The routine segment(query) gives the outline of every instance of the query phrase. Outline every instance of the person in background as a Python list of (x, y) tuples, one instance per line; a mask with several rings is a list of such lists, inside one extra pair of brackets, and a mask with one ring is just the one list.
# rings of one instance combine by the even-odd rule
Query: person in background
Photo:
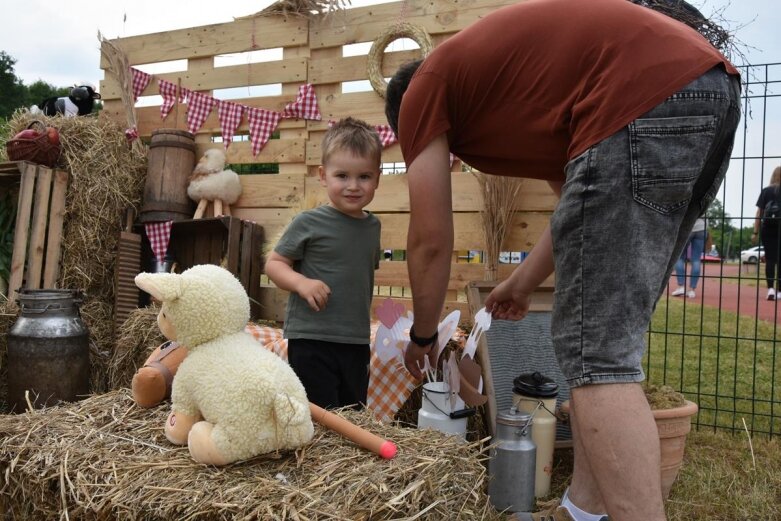
[(781, 227), (779, 223), (781, 219), (781, 166), (777, 166), (773, 171), (770, 180), (770, 184), (761, 191), (756, 204), (757, 208), (753, 231), (751, 239), (753, 244), (757, 244), (758, 238), (763, 248), (763, 252), (765, 260), (767, 291), (767, 300), (776, 300), (779, 290), (779, 279), (781, 275), (779, 271), (779, 263), (781, 240)]
[[(685, 296), (693, 299), (696, 295), (695, 291), (700, 277), (701, 269), (701, 257), (703, 253), (707, 234), (705, 218), (699, 218), (695, 222), (687, 243), (684, 248), (682, 253), (675, 265), (675, 270), (678, 286), (671, 294), (673, 296)], [(686, 290), (686, 257), (690, 250), (691, 270), (689, 284), (689, 291)]]
[(450, 152), (485, 174), (545, 179), (560, 198), (549, 224), (526, 259), (488, 295), (484, 305), (494, 318), (518, 320), (527, 315), (533, 290), (555, 270), (555, 298), (551, 331), (556, 358), (571, 389), (571, 422), (574, 444), (574, 469), (571, 485), (559, 502), (530, 516), (536, 521), (655, 521), (666, 519), (661, 491), (659, 434), (642, 386), (645, 339), (652, 313), (698, 217), (704, 214), (725, 176), (740, 115), (740, 80), (737, 70), (699, 32), (669, 17), (626, 0), (531, 0), (498, 9), (438, 45), (424, 60), (402, 66), (389, 83), (386, 94), (386, 117), (397, 135), (407, 167), (410, 207), (407, 258), (415, 314), (404, 364), (413, 377), (422, 378), (423, 357), (435, 358), (436, 333), (449, 283), (454, 241)]
[(364, 122), (347, 117), (329, 128), (322, 142), (322, 165), (319, 169), (320, 183), (325, 189), (330, 203), (296, 215), (267, 259), (265, 270), (270, 280), (280, 288), (290, 292), (284, 327), (284, 337), (288, 339), (288, 361), (304, 386), (310, 401), (325, 409), (366, 404), (369, 378), (370, 348), (370, 311), (374, 281), (374, 270), (378, 268), (381, 255), (380, 240), (381, 225), (377, 217), (363, 209), (372, 201), (379, 182), (382, 146), (377, 132)]

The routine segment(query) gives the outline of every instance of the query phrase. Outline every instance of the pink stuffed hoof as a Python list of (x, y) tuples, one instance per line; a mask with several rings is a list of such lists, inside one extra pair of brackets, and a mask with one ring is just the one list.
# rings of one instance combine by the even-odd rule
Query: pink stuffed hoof
[(191, 456), (197, 462), (218, 466), (230, 463), (222, 454), (215, 445), (212, 436), (214, 425), (206, 421), (202, 421), (195, 424), (190, 431), (188, 438), (188, 445)]

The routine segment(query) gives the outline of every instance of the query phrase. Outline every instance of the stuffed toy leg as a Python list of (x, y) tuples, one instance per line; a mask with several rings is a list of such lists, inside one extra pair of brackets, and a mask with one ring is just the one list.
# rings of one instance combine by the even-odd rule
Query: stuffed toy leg
[(143, 367), (139, 369), (133, 377), (131, 387), (133, 399), (139, 407), (148, 408), (156, 406), (164, 400), (170, 398), (173, 379), (179, 366), (187, 354), (187, 350), (175, 342), (169, 341), (160, 345), (150, 354)]

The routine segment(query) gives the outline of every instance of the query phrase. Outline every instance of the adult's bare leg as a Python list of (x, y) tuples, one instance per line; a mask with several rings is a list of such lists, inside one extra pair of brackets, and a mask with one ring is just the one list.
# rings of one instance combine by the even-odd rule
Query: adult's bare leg
[[(660, 453), (658, 431), (642, 387), (639, 383), (611, 384), (588, 385), (572, 388), (571, 395), (573, 411), (577, 418), (577, 433), (592, 475), (596, 482), (611, 521), (666, 521), (661, 491), (660, 468)], [(570, 498), (577, 505), (577, 496)]]

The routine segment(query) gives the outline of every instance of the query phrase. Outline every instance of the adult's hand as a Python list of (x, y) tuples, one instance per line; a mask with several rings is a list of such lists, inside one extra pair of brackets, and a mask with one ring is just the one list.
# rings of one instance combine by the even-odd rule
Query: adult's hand
[(404, 357), (404, 364), (406, 369), (412, 376), (418, 380), (423, 378), (424, 359), (428, 357), (430, 366), (434, 367), (434, 358), (436, 354), (434, 343), (426, 347), (422, 347), (411, 341), (406, 346)]

